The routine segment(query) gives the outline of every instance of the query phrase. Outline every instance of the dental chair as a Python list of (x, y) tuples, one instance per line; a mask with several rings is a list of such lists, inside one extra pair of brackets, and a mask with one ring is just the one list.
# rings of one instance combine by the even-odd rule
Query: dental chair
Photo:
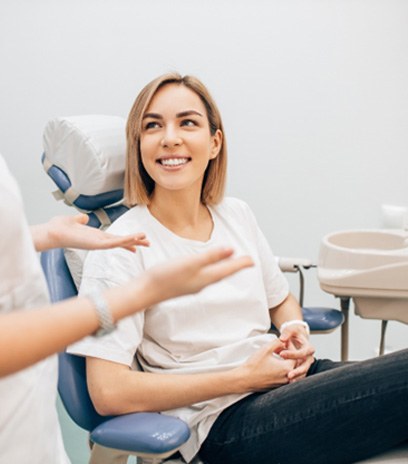
[[(122, 203), (125, 142), (125, 121), (119, 117), (93, 115), (68, 118), (60, 118), (50, 121), (44, 130), (44, 153), (42, 159), (45, 170), (59, 188), (55, 196), (89, 215), (89, 226), (105, 228), (127, 209)], [(90, 464), (125, 464), (130, 456), (137, 456), (138, 464), (157, 464), (173, 454), (188, 440), (190, 433), (187, 425), (179, 419), (157, 413), (136, 413), (113, 417), (100, 416), (95, 410), (89, 397), (86, 381), (85, 358), (60, 352), (58, 389), (63, 405), (74, 422), (89, 433), (91, 449)], [(60, 248), (41, 253), (41, 261), (46, 277), (52, 302), (57, 302), (76, 295), (79, 278), (75, 264), (75, 259), (83, 260), (82, 255), (67, 263), (65, 251)], [(304, 318), (309, 323), (312, 333), (327, 333), (337, 328), (344, 321), (341, 312), (330, 308), (303, 308)], [(313, 266), (310, 262), (303, 260), (287, 260), (280, 258), (280, 266), (285, 272), (299, 272), (301, 303), (303, 296), (303, 270)], [(408, 462), (395, 460), (385, 461), (370, 460), (363, 463), (389, 463)], [(171, 459), (168, 463), (179, 462)]]

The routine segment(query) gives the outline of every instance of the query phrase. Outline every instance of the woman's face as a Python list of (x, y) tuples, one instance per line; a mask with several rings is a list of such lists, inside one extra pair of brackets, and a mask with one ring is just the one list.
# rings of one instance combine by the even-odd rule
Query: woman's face
[(217, 131), (215, 135), (211, 135), (206, 109), (199, 96), (193, 91), (183, 85), (175, 84), (167, 84), (158, 90), (144, 114), (140, 142), (140, 147), (142, 162), (146, 170), (155, 183), (155, 195), (162, 190), (185, 190), (201, 192), (203, 177), (209, 161), (217, 156), (221, 147), (222, 137), (221, 131)]

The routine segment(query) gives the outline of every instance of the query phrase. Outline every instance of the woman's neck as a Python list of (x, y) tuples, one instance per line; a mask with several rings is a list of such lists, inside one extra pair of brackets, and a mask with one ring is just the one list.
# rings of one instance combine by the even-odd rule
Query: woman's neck
[(162, 192), (158, 190), (154, 192), (148, 208), (151, 214), (163, 225), (177, 235), (181, 237), (204, 242), (210, 239), (213, 228), (212, 218), (206, 206), (202, 204), (198, 195), (191, 195), (191, 192)]

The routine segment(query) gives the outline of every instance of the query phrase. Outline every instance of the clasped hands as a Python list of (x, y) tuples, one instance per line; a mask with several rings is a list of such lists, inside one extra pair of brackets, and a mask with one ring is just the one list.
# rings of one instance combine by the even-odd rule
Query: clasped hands
[(314, 347), (310, 344), (309, 337), (303, 326), (295, 324), (284, 329), (279, 338), (279, 341), (283, 344), (283, 348), (278, 353), (280, 357), (286, 360), (292, 360), (294, 367), (288, 374), (289, 383), (295, 382), (305, 377), (311, 365), (314, 361)]
[(308, 335), (303, 326), (293, 325), (284, 329), (279, 338), (264, 346), (251, 356), (239, 369), (245, 379), (244, 384), (244, 391), (263, 391), (283, 385), (296, 382), (306, 377), (309, 368), (314, 360), (313, 355), (315, 351), (314, 347), (310, 344)]

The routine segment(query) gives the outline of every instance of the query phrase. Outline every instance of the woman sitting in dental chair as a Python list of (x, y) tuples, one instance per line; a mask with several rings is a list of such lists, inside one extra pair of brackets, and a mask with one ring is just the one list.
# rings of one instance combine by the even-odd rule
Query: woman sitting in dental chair
[[(110, 230), (115, 234), (143, 230), (148, 234), (152, 246), (133, 255), (117, 250), (90, 253), (85, 263), (81, 292), (100, 291), (118, 285), (170, 257), (194, 254), (216, 244), (230, 244), (241, 254), (249, 254), (256, 265), (196, 295), (157, 305), (120, 323), (117, 332), (100, 340), (87, 339), (71, 347), (69, 352), (86, 356), (89, 390), (96, 409), (103, 414), (123, 414), (138, 411), (165, 411), (186, 421), (192, 430), (191, 438), (180, 450), (183, 459), (188, 463), (198, 456), (208, 464), (248, 463), (321, 464), (350, 463), (384, 451), (408, 439), (408, 350), (359, 363), (346, 364), (314, 359), (307, 326), (301, 319), (301, 310), (293, 297), (248, 206), (241, 201), (223, 197), (226, 169), (226, 144), (220, 115), (206, 88), (195, 78), (170, 74), (158, 78), (146, 86), (138, 96), (130, 113), (127, 126), (128, 150), (126, 173), (126, 199), (132, 208), (115, 222)], [(281, 330), (279, 339), (268, 333), (271, 322)]]

